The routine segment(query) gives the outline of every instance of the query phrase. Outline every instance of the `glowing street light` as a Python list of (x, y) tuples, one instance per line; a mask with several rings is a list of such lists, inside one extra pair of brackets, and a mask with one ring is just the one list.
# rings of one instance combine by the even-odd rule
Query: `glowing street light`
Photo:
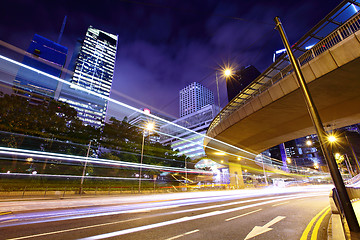
[(225, 77), (230, 77), (232, 74), (232, 69), (228, 68), (226, 69), (224, 69), (223, 74)]
[(314, 168), (317, 169), (319, 169), (319, 164), (315, 162), (314, 164)]
[(311, 146), (312, 145), (312, 141), (311, 140), (307, 140), (306, 143), (307, 146)]
[[(224, 64), (224, 66), (220, 66), (221, 76), (222, 78), (227, 79), (232, 76), (234, 71), (234, 67), (229, 64)], [(216, 71), (216, 78), (217, 90), (218, 100), (219, 112), (221, 108), (220, 104), (219, 87), (218, 75), (218, 71)]]
[(139, 188), (138, 190), (140, 193), (141, 189), (141, 178), (142, 170), (143, 156), (144, 147), (145, 133), (146, 129), (150, 135), (150, 132), (154, 130), (155, 126), (156, 125), (152, 122), (148, 122), (145, 126), (145, 128), (143, 132), (142, 144), (141, 157), (140, 163), (139, 178)]
[(337, 141), (337, 139), (335, 135), (329, 135), (328, 137), (328, 141), (331, 143), (333, 143)]

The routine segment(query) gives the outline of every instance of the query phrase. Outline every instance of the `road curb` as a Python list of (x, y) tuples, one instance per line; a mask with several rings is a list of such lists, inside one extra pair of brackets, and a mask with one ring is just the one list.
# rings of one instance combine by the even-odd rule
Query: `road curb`
[(336, 214), (332, 213), (330, 218), (328, 226), (328, 240), (346, 240), (342, 223), (340, 214)]

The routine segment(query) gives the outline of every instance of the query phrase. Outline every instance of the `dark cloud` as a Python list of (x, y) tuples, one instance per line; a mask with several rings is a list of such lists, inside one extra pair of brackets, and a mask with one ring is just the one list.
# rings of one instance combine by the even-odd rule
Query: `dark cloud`
[[(239, 65), (251, 64), (262, 70), (270, 65), (273, 51), (282, 48), (280, 37), (274, 29), (273, 18), (279, 15), (287, 31), (290, 41), (295, 42), (339, 3), (335, 1), (314, 1), (310, 0), (300, 1), (266, 1), (212, 0), (166, 1), (162, 0), (118, 1), (103, 0), (99, 2), (83, 1), (14, 0), (2, 2), (0, 35), (1, 39), (23, 49), (27, 48), (34, 32), (56, 41), (64, 16), (69, 16), (61, 43), (69, 48), (69, 60), (77, 38), (83, 37), (89, 25), (119, 35), (118, 53), (113, 84), (113, 97), (138, 107), (150, 107), (178, 116), (178, 91), (191, 82), (197, 81), (210, 88), (216, 93), (215, 71), (222, 62), (234, 62)], [(221, 99), (226, 99), (225, 83), (221, 82)], [(222, 106), (227, 103), (222, 100)]]

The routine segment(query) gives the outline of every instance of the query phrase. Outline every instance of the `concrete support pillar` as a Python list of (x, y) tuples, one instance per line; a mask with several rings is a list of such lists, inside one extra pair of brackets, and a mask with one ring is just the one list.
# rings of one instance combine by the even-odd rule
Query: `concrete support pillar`
[(229, 167), (230, 181), (230, 185), (236, 188), (244, 188), (245, 186), (243, 179), (242, 168), (240, 164), (241, 163), (233, 162), (229, 161)]

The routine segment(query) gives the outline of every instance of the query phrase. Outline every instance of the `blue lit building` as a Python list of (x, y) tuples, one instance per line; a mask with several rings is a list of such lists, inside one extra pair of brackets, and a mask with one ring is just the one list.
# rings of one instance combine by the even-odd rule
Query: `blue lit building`
[(72, 76), (68, 80), (72, 85), (63, 84), (60, 93), (59, 100), (67, 103), (77, 110), (79, 119), (83, 121), (85, 125), (90, 125), (98, 128), (104, 126), (106, 112), (108, 102), (106, 98), (110, 96), (110, 93), (115, 65), (118, 36), (113, 34), (108, 33), (90, 26), (87, 31), (84, 39), (78, 47), (77, 52), (75, 49), (73, 60), (69, 65), (74, 67)]
[(65, 63), (68, 50), (67, 48), (55, 42), (36, 34), (35, 34), (27, 51), (28, 54), (25, 55), (22, 63), (27, 66), (31, 67), (31, 69), (24, 67), (19, 68), (18, 72), (14, 80), (14, 85), (13, 89), (15, 94), (26, 97), (33, 103), (38, 103), (46, 99), (54, 98), (56, 90), (58, 86), (58, 82), (57, 80), (38, 72), (41, 71), (56, 77), (60, 77)]

